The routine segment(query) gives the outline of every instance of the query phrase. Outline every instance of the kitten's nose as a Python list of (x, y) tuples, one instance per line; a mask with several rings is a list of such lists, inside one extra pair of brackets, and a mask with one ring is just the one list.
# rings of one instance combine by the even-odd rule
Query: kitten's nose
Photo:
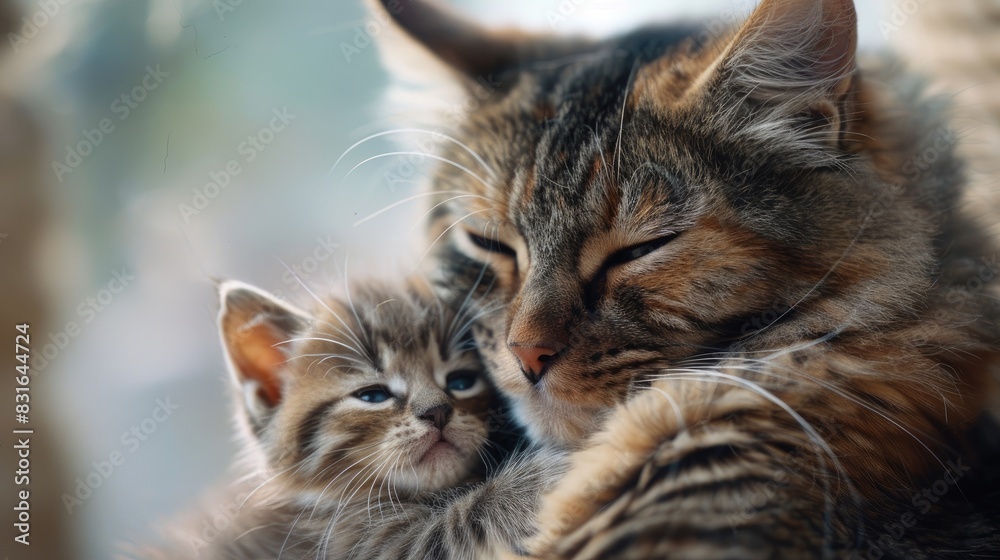
[(520, 363), (522, 371), (531, 384), (537, 384), (542, 378), (551, 362), (559, 353), (560, 349), (556, 348), (554, 344), (534, 345), (523, 345), (516, 343), (508, 343), (508, 346), (518, 359)]
[(425, 420), (431, 423), (440, 430), (443, 430), (449, 421), (453, 411), (451, 404), (443, 404), (441, 405), (435, 406), (425, 411), (419, 415), (420, 420)]

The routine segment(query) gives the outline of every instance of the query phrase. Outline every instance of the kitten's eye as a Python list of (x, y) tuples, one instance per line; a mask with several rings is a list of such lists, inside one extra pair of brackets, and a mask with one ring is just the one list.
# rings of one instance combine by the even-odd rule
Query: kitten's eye
[(479, 373), (471, 370), (460, 370), (447, 375), (446, 384), (447, 389), (453, 393), (460, 395), (467, 394), (477, 389), (481, 382)]
[(386, 387), (378, 386), (376, 387), (370, 387), (357, 392), (353, 395), (358, 399), (367, 403), (376, 404), (381, 403), (393, 397)]
[(675, 238), (678, 234), (671, 234), (650, 241), (629, 247), (612, 254), (605, 263), (605, 268), (609, 268), (639, 259), (648, 255), (660, 248), (664, 246)]
[(471, 232), (468, 232), (469, 239), (478, 247), (489, 252), (508, 256), (514, 258), (517, 256), (516, 250), (498, 240), (481, 236)]

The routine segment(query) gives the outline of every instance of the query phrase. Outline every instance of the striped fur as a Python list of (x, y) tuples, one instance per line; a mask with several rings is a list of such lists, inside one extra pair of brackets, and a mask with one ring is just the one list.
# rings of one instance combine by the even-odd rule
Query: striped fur
[[(741, 29), (719, 32), (713, 27), (668, 26), (646, 29), (605, 41), (558, 40), (482, 31), (430, 2), (387, 3), (401, 34), (432, 65), (448, 67), (472, 107), (458, 120), (450, 113), (432, 183), (436, 191), (432, 231), (441, 283), (463, 294), (479, 285), (484, 316), (475, 332), (495, 383), (513, 400), (514, 414), (538, 443), (574, 449), (569, 474), (544, 500), (532, 553), (541, 558), (877, 558), (990, 557), (999, 549), (992, 475), (996, 431), (983, 411), (996, 406), (1000, 332), (995, 249), (986, 232), (961, 206), (965, 179), (941, 100), (926, 96), (919, 81), (885, 58), (857, 59), (854, 6), (850, 0), (765, 0)], [(554, 348), (542, 377), (524, 374), (512, 348)]]

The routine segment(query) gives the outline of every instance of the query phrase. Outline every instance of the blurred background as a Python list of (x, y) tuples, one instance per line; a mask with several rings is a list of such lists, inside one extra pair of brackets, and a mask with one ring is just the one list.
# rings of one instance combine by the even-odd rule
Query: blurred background
[[(411, 261), (425, 207), (419, 199), (393, 206), (418, 192), (427, 163), (420, 156), (367, 159), (392, 150), (427, 151), (419, 136), (379, 137), (348, 153), (331, 173), (334, 163), (356, 141), (398, 125), (381, 99), (389, 78), (382, 68), (362, 0), (258, 2), (233, 0), (0, 0), (0, 207), (0, 333), (3, 363), (14, 365), (15, 324), (30, 323), (32, 363), (30, 422), (21, 426), (15, 422), (13, 376), (0, 383), (0, 480), (0, 557), (97, 559), (114, 558), (121, 543), (148, 540), (159, 521), (178, 514), (227, 477), (236, 449), (229, 420), (230, 402), (222, 355), (214, 323), (217, 306), (211, 277), (238, 278), (295, 300), (301, 292), (289, 269), (312, 285), (340, 284), (345, 271), (389, 274)], [(726, 25), (736, 24), (756, 3), (751, 0), (506, 0), (450, 0), (481, 22), (602, 35), (669, 18), (714, 18)], [(922, 34), (938, 27), (933, 4), (952, 0), (859, 1), (863, 49), (880, 50), (895, 42), (922, 53), (912, 62), (932, 71), (952, 57), (997, 71), (998, 52), (927, 50)], [(31, 547), (16, 544), (13, 476), (17, 463), (11, 429), (31, 428)], [(997, 28), (998, 1), (959, 1), (973, 25)], [(979, 115), (965, 126), (980, 151), (989, 147), (990, 117)], [(944, 87), (974, 95), (983, 89), (954, 77)], [(971, 98), (965, 106), (980, 110), (991, 100)]]

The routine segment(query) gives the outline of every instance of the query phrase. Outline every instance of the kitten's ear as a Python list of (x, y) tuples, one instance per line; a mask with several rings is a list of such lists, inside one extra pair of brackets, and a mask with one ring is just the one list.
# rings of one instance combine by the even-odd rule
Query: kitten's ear
[(312, 321), (308, 315), (251, 286), (237, 282), (225, 282), (219, 288), (221, 304), (219, 323), (223, 343), (231, 372), (242, 393), (242, 402), (251, 421), (257, 426), (262, 426), (281, 402), (287, 374), (286, 362), (289, 358), (290, 346), (287, 342), (308, 329)]
[(387, 65), (403, 77), (423, 75), (425, 80), (430, 66), (434, 66), (455, 76), (466, 86), (472, 86), (521, 63), (550, 59), (572, 53), (588, 42), (583, 40), (564, 39), (509, 29), (488, 29), (465, 18), (434, 0), (367, 0), (377, 22), (386, 24), (379, 38)]
[(853, 0), (763, 0), (725, 50), (712, 69), (728, 92), (746, 101), (767, 107), (784, 116), (799, 115), (813, 118), (807, 124), (812, 132), (824, 128), (828, 140), (837, 140), (844, 129), (844, 116), (848, 111), (855, 84), (857, 37), (857, 18)]

